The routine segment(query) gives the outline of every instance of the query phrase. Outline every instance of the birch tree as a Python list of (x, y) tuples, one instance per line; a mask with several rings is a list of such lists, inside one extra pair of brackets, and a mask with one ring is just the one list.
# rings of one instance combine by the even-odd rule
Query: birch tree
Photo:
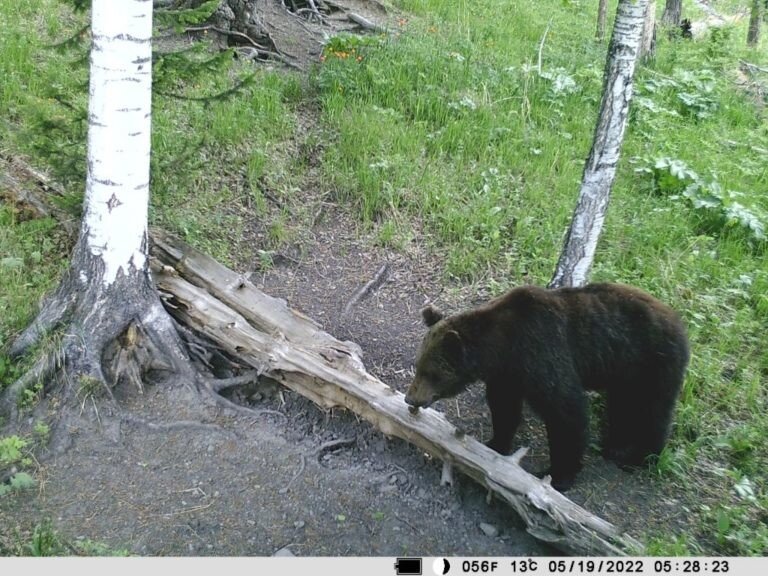
[(88, 111), (87, 172), (82, 223), (69, 267), (58, 288), (44, 303), (38, 315), (9, 348), (10, 356), (19, 358), (42, 342), (52, 341), (58, 344), (43, 354), (34, 367), (4, 393), (0, 407), (13, 414), (20, 391), (38, 382), (56, 383), (55, 373), (67, 376), (60, 379), (64, 403), (86, 384), (98, 382), (114, 384), (125, 380), (139, 386), (148, 370), (175, 372), (184, 365), (185, 356), (182, 343), (154, 288), (149, 267), (147, 222), (149, 191), (152, 60), (152, 2), (147, 0), (93, 0), (91, 10), (92, 47), (90, 53), (90, 78)]
[(638, 58), (648, 0), (620, 0), (608, 52), (604, 77), (603, 92), (591, 149), (585, 165), (577, 204), (550, 287), (580, 286), (586, 283), (607, 209), (628, 118), (633, 89), (633, 76)]

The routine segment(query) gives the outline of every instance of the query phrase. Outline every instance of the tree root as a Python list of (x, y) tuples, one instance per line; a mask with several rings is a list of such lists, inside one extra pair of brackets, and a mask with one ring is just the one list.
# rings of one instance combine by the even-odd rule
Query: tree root
[(259, 372), (254, 370), (235, 377), (216, 379), (210, 378), (206, 380), (207, 385), (215, 392), (220, 392), (220, 391), (228, 388), (252, 383), (257, 381), (260, 374)]
[(220, 395), (211, 389), (210, 392), (210, 397), (217, 403), (221, 405), (226, 409), (231, 410), (240, 414), (251, 417), (255, 417), (263, 415), (272, 415), (281, 417), (287, 420), (287, 416), (283, 413), (276, 410), (266, 409), (256, 409), (238, 404)]
[(58, 363), (55, 356), (51, 354), (46, 354), (38, 359), (32, 367), (5, 390), (0, 397), (0, 414), (8, 414), (11, 421), (18, 421), (20, 397), (25, 390), (29, 390), (42, 383), (43, 384), (53, 375), (57, 368)]
[(325, 452), (333, 450), (341, 447), (353, 445), (357, 439), (356, 435), (351, 437), (343, 438), (329, 441), (324, 443), (314, 450), (312, 454), (319, 460)]

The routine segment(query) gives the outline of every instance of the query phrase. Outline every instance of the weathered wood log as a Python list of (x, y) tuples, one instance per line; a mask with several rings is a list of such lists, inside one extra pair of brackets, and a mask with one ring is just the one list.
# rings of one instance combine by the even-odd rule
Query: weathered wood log
[(325, 408), (341, 406), (354, 412), (388, 435), (402, 438), (435, 457), (451, 464), (490, 490), (514, 509), (525, 522), (531, 534), (564, 552), (579, 555), (611, 555), (642, 554), (642, 546), (628, 535), (620, 533), (615, 526), (581, 508), (543, 481), (523, 470), (518, 464), (523, 452), (505, 458), (462, 432), (432, 408), (412, 414), (405, 403), (403, 394), (389, 387), (366, 371), (357, 344), (340, 341), (321, 330), (316, 323), (290, 309), (285, 302), (262, 293), (245, 278), (167, 234), (156, 230), (152, 234), (152, 265), (156, 283), (170, 312), (182, 323), (204, 335), (263, 375), (274, 379)]

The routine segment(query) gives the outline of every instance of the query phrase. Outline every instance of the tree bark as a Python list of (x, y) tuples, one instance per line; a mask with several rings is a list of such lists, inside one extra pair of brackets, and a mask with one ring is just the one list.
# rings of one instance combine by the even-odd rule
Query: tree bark
[[(54, 384), (53, 373), (64, 372), (62, 398), (64, 405), (84, 386), (108, 384), (127, 381), (141, 387), (144, 374), (149, 370), (176, 371), (186, 366), (183, 347), (155, 289), (149, 266), (147, 224), (151, 114), (152, 30), (152, 3), (144, 0), (93, 0), (91, 12), (92, 44), (90, 59), (87, 176), (82, 222), (69, 267), (56, 291), (47, 299), (38, 315), (8, 349), (12, 357), (22, 356), (53, 332), (61, 335), (57, 348), (37, 364), (37, 378)], [(16, 414), (18, 393), (34, 382), (28, 377), (22, 377), (5, 391), (0, 400), (0, 411)], [(66, 410), (59, 410), (59, 417), (66, 418)]]
[(757, 46), (759, 42), (761, 23), (763, 19), (763, 15), (765, 8), (764, 0), (753, 0), (751, 9), (747, 40), (747, 45), (751, 47)]
[(646, 10), (643, 26), (643, 33), (641, 42), (640, 57), (643, 61), (651, 60), (655, 52), (656, 34), (656, 0), (649, 0)]
[(682, 17), (682, 0), (666, 0), (665, 6), (662, 17), (662, 24), (670, 28), (676, 28), (680, 26)]
[(153, 231), (153, 267), (158, 286), (171, 312), (179, 322), (204, 335), (216, 345), (255, 370), (259, 378), (270, 378), (308, 398), (323, 408), (342, 406), (370, 422), (387, 435), (400, 437), (459, 469), (491, 491), (515, 510), (527, 524), (530, 534), (565, 552), (578, 555), (609, 555), (642, 554), (642, 546), (629, 536), (575, 504), (543, 481), (523, 470), (518, 464), (526, 449), (505, 458), (458, 429), (432, 408), (411, 413), (401, 393), (387, 386), (365, 371), (357, 344), (337, 340), (321, 330), (317, 324), (287, 307), (286, 303), (262, 293), (246, 279), (173, 237), (160, 231)]
[(607, 0), (599, 0), (598, 9), (597, 22), (596, 39), (603, 41), (605, 34), (606, 21), (607, 5)]
[(603, 93), (591, 150), (586, 162), (577, 204), (550, 287), (571, 286), (580, 286), (586, 283), (604, 220), (614, 179), (627, 122), (633, 86), (632, 82), (637, 59), (648, 0), (620, 0), (609, 48), (604, 78)]

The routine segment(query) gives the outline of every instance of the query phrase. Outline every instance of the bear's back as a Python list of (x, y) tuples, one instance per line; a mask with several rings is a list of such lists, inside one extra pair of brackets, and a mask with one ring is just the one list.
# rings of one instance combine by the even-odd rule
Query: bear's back
[(689, 348), (686, 329), (679, 314), (673, 309), (651, 295), (637, 288), (621, 284), (599, 283), (575, 289), (568, 288), (557, 290), (564, 303), (565, 311), (564, 315), (568, 323), (568, 338), (570, 348), (582, 374), (595, 387), (604, 387), (610, 384), (600, 379), (625, 379), (633, 373), (651, 373), (655, 364), (674, 365), (683, 370), (689, 359)]

